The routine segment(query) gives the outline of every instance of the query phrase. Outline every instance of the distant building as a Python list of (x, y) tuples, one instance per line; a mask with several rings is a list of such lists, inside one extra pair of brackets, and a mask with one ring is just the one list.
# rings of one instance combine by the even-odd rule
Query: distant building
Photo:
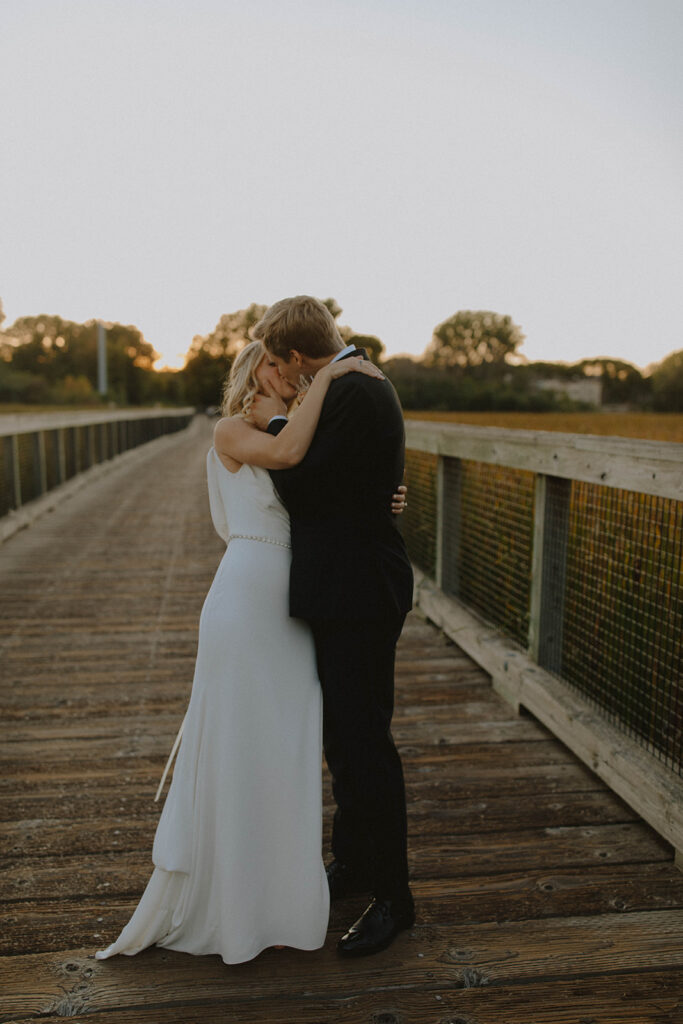
[(598, 377), (591, 377), (578, 380), (564, 380), (556, 378), (537, 380), (534, 385), (540, 390), (550, 391), (559, 396), (565, 397), (573, 401), (580, 402), (598, 407), (602, 405), (602, 380)]

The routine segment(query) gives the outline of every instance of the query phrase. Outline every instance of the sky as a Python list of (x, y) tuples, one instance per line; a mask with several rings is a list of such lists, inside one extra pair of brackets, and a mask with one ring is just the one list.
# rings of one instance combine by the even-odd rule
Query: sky
[(249, 0), (0, 0), (0, 294), (9, 325), (17, 316), (54, 313), (79, 322), (95, 317), (136, 325), (162, 356), (156, 367), (180, 365), (194, 335), (210, 333), (221, 314), (300, 293), (335, 298), (343, 310), (338, 322), (381, 338), (389, 355), (423, 353), (437, 324), (461, 309), (486, 309), (511, 316), (526, 336), (519, 352), (529, 360), (567, 361), (607, 355), (647, 367), (683, 345), (683, 0)]

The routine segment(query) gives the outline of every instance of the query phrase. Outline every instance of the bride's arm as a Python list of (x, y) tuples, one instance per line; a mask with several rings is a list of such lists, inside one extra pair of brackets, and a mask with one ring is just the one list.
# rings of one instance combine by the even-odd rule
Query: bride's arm
[[(369, 360), (355, 359), (346, 359), (327, 365), (318, 371), (297, 413), (276, 436), (263, 432), (240, 416), (236, 416), (219, 420), (214, 429), (214, 445), (219, 455), (223, 455), (239, 463), (246, 463), (268, 469), (286, 469), (296, 465), (302, 460), (310, 445), (317, 426), (325, 396), (332, 380), (351, 372), (362, 372), (383, 380), (383, 375)], [(271, 397), (278, 398), (273, 390)]]

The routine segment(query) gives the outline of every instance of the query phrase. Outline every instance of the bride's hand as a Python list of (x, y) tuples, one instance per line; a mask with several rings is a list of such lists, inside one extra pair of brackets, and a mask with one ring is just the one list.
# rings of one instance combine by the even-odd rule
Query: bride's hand
[(246, 420), (265, 432), (270, 420), (275, 416), (282, 415), (287, 417), (287, 405), (267, 380), (263, 386), (266, 394), (257, 393), (254, 398)]
[(392, 497), (391, 510), (393, 514), (398, 515), (402, 514), (407, 507), (407, 488), (404, 484), (397, 487), (397, 492)]
[(385, 375), (369, 360), (358, 357), (350, 357), (327, 364), (319, 373), (327, 373), (331, 381), (352, 372), (360, 372), (381, 380), (385, 379)]

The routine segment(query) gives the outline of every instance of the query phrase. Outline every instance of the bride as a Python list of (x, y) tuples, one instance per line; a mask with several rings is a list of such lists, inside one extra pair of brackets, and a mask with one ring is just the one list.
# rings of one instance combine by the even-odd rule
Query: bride
[[(152, 853), (154, 870), (132, 916), (112, 945), (95, 953), (96, 959), (135, 954), (152, 944), (194, 954), (220, 954), (226, 965), (248, 961), (268, 947), (282, 944), (308, 951), (324, 945), (329, 913), (329, 890), (322, 857), (322, 698), (309, 626), (288, 616), (290, 548), (288, 515), (273, 489), (267, 469), (287, 468), (300, 462), (311, 443), (330, 381), (352, 371), (383, 377), (372, 363), (356, 358), (336, 361), (317, 373), (298, 411), (276, 438), (249, 423), (250, 407), (257, 392), (294, 402), (297, 389), (281, 378), (258, 341), (246, 346), (233, 363), (207, 464), (210, 510), (215, 529), (228, 544), (201, 611), (195, 674), (173, 776), (156, 831)], [(402, 494), (394, 495), (392, 510), (401, 511)]]

